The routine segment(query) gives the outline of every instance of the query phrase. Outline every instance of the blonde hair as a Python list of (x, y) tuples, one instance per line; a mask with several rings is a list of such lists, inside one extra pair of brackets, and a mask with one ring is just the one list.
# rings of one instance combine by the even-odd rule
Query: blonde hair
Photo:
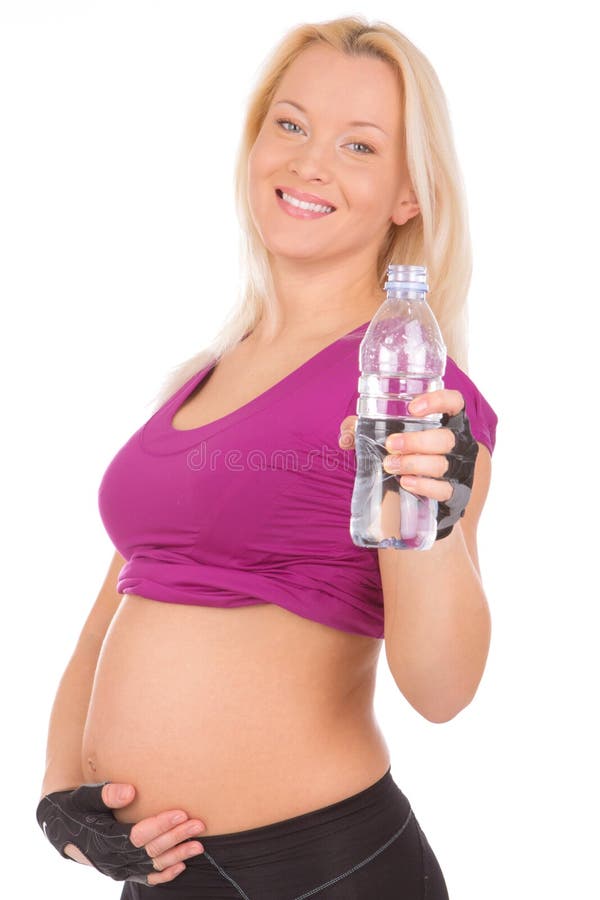
[(348, 16), (324, 22), (299, 25), (287, 33), (263, 64), (257, 84), (251, 93), (237, 155), (235, 178), (236, 209), (241, 228), (241, 259), (244, 279), (238, 300), (214, 338), (205, 348), (170, 371), (154, 400), (154, 409), (158, 408), (180, 387), (214, 358), (218, 359), (253, 329), (261, 317), (275, 309), (274, 289), (266, 248), (253, 222), (248, 201), (248, 158), (283, 74), (300, 53), (315, 42), (321, 42), (351, 56), (369, 56), (387, 61), (398, 74), (405, 131), (405, 159), (420, 212), (401, 226), (392, 222), (381, 248), (377, 265), (381, 293), (389, 263), (427, 265), (430, 291), (428, 301), (437, 319), (450, 357), (466, 372), (467, 365), (468, 314), (466, 300), (472, 272), (472, 254), (465, 191), (455, 148), (445, 95), (433, 67), (419, 49), (391, 25), (381, 21), (370, 23), (361, 16)]

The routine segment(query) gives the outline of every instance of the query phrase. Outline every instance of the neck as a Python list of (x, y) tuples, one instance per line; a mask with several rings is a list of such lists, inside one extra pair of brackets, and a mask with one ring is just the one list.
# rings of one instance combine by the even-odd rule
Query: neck
[(329, 266), (326, 272), (308, 269), (304, 264), (300, 269), (286, 264), (284, 272), (281, 265), (273, 264), (272, 269), (275, 292), (275, 310), (265, 312), (253, 331), (254, 337), (267, 344), (280, 340), (320, 340), (325, 338), (341, 336), (372, 318), (386, 297), (374, 280), (371, 268), (365, 273), (346, 271), (341, 275)]

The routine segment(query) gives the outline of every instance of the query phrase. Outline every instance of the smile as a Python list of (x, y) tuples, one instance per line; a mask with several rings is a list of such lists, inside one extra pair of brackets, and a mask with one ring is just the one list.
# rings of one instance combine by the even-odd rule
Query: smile
[(276, 193), (279, 205), (289, 214), (295, 217), (306, 218), (316, 218), (328, 215), (334, 211), (334, 207), (299, 200), (277, 188)]

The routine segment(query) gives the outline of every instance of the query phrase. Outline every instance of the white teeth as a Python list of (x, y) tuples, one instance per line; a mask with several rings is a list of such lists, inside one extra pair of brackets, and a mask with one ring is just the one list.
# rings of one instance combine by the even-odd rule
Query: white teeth
[(297, 207), (304, 209), (309, 209), (318, 212), (332, 212), (333, 207), (316, 204), (299, 200), (289, 195), (282, 191), (282, 196), (285, 201)]

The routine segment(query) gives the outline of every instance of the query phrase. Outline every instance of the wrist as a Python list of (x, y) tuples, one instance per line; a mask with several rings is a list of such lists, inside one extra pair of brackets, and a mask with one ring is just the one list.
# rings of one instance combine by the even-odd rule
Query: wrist
[(81, 781), (75, 783), (62, 779), (45, 779), (42, 784), (41, 791), (38, 802), (45, 796), (56, 791), (70, 791), (80, 786)]

